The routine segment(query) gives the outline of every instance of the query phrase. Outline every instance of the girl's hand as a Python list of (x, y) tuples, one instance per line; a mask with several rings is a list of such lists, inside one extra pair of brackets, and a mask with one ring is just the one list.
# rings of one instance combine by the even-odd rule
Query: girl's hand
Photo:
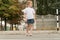
[(28, 19), (24, 18), (24, 21), (27, 22), (27, 20)]

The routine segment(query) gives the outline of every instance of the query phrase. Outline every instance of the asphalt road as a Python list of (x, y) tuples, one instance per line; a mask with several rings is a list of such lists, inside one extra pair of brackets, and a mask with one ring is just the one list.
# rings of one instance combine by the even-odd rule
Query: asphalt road
[(35, 33), (37, 34), (33, 34), (33, 36), (27, 36), (24, 34), (20, 34), (14, 35), (16, 34), (4, 35), (0, 35), (0, 40), (60, 40), (60, 33)]

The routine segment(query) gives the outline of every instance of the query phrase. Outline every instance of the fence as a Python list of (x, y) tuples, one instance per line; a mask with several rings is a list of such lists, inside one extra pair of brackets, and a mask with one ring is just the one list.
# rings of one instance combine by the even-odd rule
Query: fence
[[(36, 27), (37, 25), (37, 29), (42, 30), (56, 30), (57, 26), (57, 22), (56, 15), (44, 15), (46, 16), (43, 15), (41, 16), (37, 16), (37, 20), (36, 23), (37, 21)], [(60, 21), (60, 18), (59, 19)]]

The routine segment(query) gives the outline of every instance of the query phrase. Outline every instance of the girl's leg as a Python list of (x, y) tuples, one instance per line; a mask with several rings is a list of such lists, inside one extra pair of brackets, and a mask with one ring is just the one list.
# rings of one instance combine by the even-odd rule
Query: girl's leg
[(32, 36), (33, 25), (31, 23), (29, 27), (30, 30), (29, 34)]
[(27, 25), (26, 30), (27, 35), (29, 35), (29, 25)]

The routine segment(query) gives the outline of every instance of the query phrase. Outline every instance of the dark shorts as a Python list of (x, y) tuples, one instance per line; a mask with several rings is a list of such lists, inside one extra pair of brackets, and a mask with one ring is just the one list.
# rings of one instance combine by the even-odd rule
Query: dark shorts
[(34, 19), (28, 19), (27, 22), (27, 24), (33, 24), (34, 23)]

